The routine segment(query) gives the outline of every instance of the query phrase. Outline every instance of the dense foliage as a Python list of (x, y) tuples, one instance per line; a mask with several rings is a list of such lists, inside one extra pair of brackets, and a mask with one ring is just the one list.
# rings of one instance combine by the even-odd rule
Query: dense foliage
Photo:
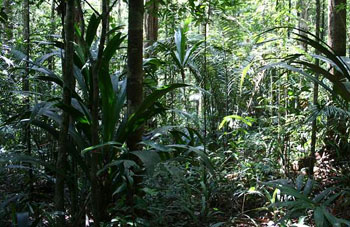
[(146, 0), (0, 0), (0, 226), (293, 226), (350, 226), (350, 212), (346, 209), (350, 206), (349, 143), (350, 59), (346, 56), (347, 48), (346, 0), (333, 1), (273, 0)]

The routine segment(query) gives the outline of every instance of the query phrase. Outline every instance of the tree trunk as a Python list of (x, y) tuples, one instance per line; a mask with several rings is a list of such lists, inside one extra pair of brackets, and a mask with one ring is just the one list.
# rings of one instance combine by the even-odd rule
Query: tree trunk
[[(143, 0), (133, 0), (129, 2), (128, 29), (128, 46), (127, 50), (128, 58), (128, 72), (127, 89), (128, 115), (129, 117), (138, 110), (143, 101), (143, 78), (144, 74), (143, 69), (143, 21), (144, 7)], [(127, 197), (127, 204), (131, 209), (132, 215), (135, 219), (137, 210), (134, 210), (134, 196), (137, 195), (137, 190), (142, 181), (142, 173), (137, 172), (134, 178), (134, 184), (129, 186)], [(142, 137), (144, 126), (141, 126), (133, 132), (128, 135), (127, 140), (127, 145), (130, 151), (140, 150), (142, 147), (139, 143), (142, 139)], [(137, 158), (136, 162), (140, 165), (142, 165)], [(139, 196), (143, 196), (143, 192), (140, 192)], [(133, 157), (129, 156), (132, 160)]]
[[(159, 25), (158, 20), (158, 16), (159, 0), (152, 0), (147, 10), (145, 22), (146, 38), (146, 47), (150, 46), (155, 42), (157, 41), (158, 37), (158, 31)], [(147, 0), (147, 2), (150, 2), (150, 0)]]
[[(346, 56), (346, 0), (329, 0), (328, 5), (328, 39), (329, 45), (337, 56)], [(340, 133), (340, 140), (336, 141), (335, 136), (334, 132), (332, 130), (327, 133), (327, 142), (329, 145), (329, 141), (335, 141), (339, 144), (340, 153), (344, 154), (346, 147), (346, 129), (345, 125), (346, 125), (344, 121), (339, 121), (333, 116), (328, 119), (328, 124), (335, 124), (339, 125), (338, 129)], [(333, 68), (332, 73), (336, 78), (343, 78), (342, 73)], [(329, 150), (331, 147), (328, 147)]]
[(328, 38), (330, 47), (334, 50), (335, 54), (339, 56), (345, 56), (346, 54), (346, 4), (346, 0), (329, 0), (328, 23)]
[[(92, 69), (92, 97), (91, 104), (92, 120), (92, 124), (91, 128), (92, 134), (91, 138), (92, 146), (98, 145), (100, 143), (98, 131), (99, 133), (99, 89), (98, 78), (102, 65), (102, 59), (104, 47), (106, 42), (108, 23), (108, 0), (102, 0), (102, 24), (101, 35), (98, 54), (96, 62), (94, 62)], [(101, 152), (98, 150), (94, 150), (91, 155), (91, 167), (90, 171), (91, 185), (91, 196), (92, 210), (94, 218), (94, 225), (99, 226), (101, 221), (106, 220), (108, 215), (106, 205), (107, 204), (106, 199), (107, 195), (103, 193), (103, 185), (97, 176), (97, 172), (99, 168), (99, 160), (101, 156)]]
[[(50, 36), (49, 40), (52, 42), (54, 42), (54, 35), (56, 30), (55, 17), (55, 0), (52, 0), (51, 3), (51, 7), (50, 24)], [(49, 58), (49, 66), (48, 66), (51, 71), (54, 71), (55, 62), (53, 57), (51, 58)], [(51, 89), (51, 85), (50, 83), (50, 87)]]
[[(145, 20), (144, 26), (146, 38), (146, 40), (144, 44), (145, 49), (146, 49), (144, 58), (154, 57), (153, 48), (146, 48), (152, 46), (158, 39), (158, 31), (159, 27), (158, 16), (159, 0), (146, 0), (146, 4), (147, 8), (145, 8), (145, 12), (144, 16)], [(157, 119), (148, 119), (147, 123), (147, 128), (156, 128), (157, 126)], [(151, 90), (146, 88), (143, 95), (148, 96), (151, 92)]]
[[(26, 92), (26, 98), (24, 100), (25, 111), (29, 111), (30, 109), (30, 100), (29, 96), (30, 86), (29, 80), (30, 66), (29, 62), (30, 58), (30, 9), (29, 0), (24, 0), (23, 3), (23, 31), (24, 47), (24, 51), (23, 51), (26, 57), (25, 62), (25, 71), (23, 76), (22, 85), (22, 90), (25, 94)], [(27, 148), (26, 151), (27, 155), (31, 156), (31, 137), (30, 124), (26, 124), (24, 130), (24, 134), (23, 141)], [(28, 170), (29, 179), (30, 191), (30, 195), (32, 195), (33, 189), (32, 175), (31, 164), (27, 164), (29, 165), (29, 172)]]
[[(301, 31), (298, 32), (302, 35), (308, 36), (307, 35), (305, 32), (302, 31), (308, 31), (308, 27), (306, 22), (308, 21), (308, 4), (303, 0), (299, 0), (297, 4), (298, 4), (298, 8), (297, 6), (298, 12), (298, 27)], [(304, 50), (307, 51), (307, 44), (303, 42), (300, 44), (302, 45)]]
[[(75, 7), (74, 0), (68, 0), (66, 6), (66, 11), (64, 27), (65, 32), (64, 43), (64, 49), (65, 49), (63, 65), (63, 79), (64, 83), (63, 92), (63, 103), (67, 106), (71, 106), (71, 94), (73, 74), (73, 66), (74, 48), (73, 44), (74, 40), (74, 15)], [(59, 226), (64, 226), (65, 219), (64, 210), (64, 183), (65, 179), (64, 178), (66, 166), (66, 159), (68, 147), (68, 131), (70, 122), (70, 118), (69, 113), (64, 111), (62, 115), (62, 120), (60, 132), (59, 137), (59, 146), (56, 164), (56, 168), (57, 170), (56, 174), (55, 195), (55, 207), (56, 211), (63, 212), (57, 219)]]
[[(292, 10), (292, 0), (288, 0), (288, 14), (289, 12), (288, 19), (288, 27), (292, 26), (291, 25), (291, 18), (292, 12), (291, 14)], [(290, 38), (291, 30), (291, 28), (288, 28), (288, 39)]]
[[(317, 135), (317, 122), (315, 118), (312, 123), (312, 127), (311, 144), (311, 153), (310, 155), (312, 160), (315, 160), (316, 145)], [(320, 39), (322, 38), (320, 34), (321, 16), (321, 4), (320, 0), (316, 0), (316, 36)], [(315, 82), (314, 84), (313, 101), (313, 105), (316, 106), (318, 102), (318, 83)], [(309, 169), (309, 175), (312, 176), (313, 174), (314, 162), (310, 162)], [(319, 65), (319, 59), (316, 59), (315, 65)], [(319, 76), (317, 73), (316, 77), (318, 80)]]
[[(144, 9), (143, 0), (134, 0), (129, 2), (128, 33), (128, 77), (127, 88), (128, 110), (128, 115), (131, 116), (138, 109), (141, 104), (143, 100), (143, 76), (144, 74), (142, 65), (143, 63), (143, 17)], [(137, 150), (141, 147), (137, 144), (142, 140), (143, 127), (141, 127), (129, 135), (127, 139), (127, 143), (130, 150)]]

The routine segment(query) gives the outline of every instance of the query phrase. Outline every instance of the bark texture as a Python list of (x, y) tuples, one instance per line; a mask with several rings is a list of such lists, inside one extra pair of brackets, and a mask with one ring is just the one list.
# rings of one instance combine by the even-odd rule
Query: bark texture
[[(74, 15), (75, 7), (74, 0), (68, 0), (66, 6), (66, 11), (64, 28), (65, 32), (64, 42), (64, 49), (65, 49), (63, 65), (63, 79), (64, 83), (63, 92), (63, 103), (67, 106), (71, 106), (71, 93), (73, 77), (73, 66), (74, 48), (73, 44), (74, 40)], [(70, 120), (70, 114), (64, 111), (62, 115), (62, 120), (60, 132), (59, 137), (59, 145), (57, 157), (56, 166), (57, 171), (56, 173), (55, 196), (55, 207), (56, 211), (64, 212), (64, 194), (65, 174), (68, 145), (68, 132)], [(59, 215), (58, 222), (58, 226), (63, 226), (65, 225), (64, 221), (65, 215)]]
[(155, 42), (157, 41), (158, 37), (158, 31), (159, 27), (158, 16), (159, 0), (151, 0), (153, 1), (148, 0), (146, 4), (149, 4), (145, 18), (146, 18), (145, 21), (146, 38), (147, 42), (146, 41), (146, 46), (150, 46)]
[[(302, 31), (309, 31), (307, 23), (309, 15), (308, 14), (308, 5), (306, 1), (304, 0), (299, 0), (297, 4), (298, 11), (298, 15), (299, 19), (298, 22), (298, 27), (301, 31), (298, 32), (302, 35), (308, 36), (307, 35), (305, 32)], [(307, 44), (303, 42), (300, 44), (302, 45), (304, 50), (307, 51)]]
[(334, 50), (336, 55), (341, 56), (345, 56), (346, 54), (346, 0), (329, 0), (328, 19), (328, 38), (329, 44), (333, 49)]
[[(337, 56), (346, 56), (346, 0), (329, 0), (328, 5), (328, 39), (329, 45)], [(345, 121), (339, 119), (334, 116), (330, 116), (328, 120), (328, 124), (335, 124), (339, 126), (337, 128), (340, 136), (339, 139), (336, 139), (335, 132), (332, 130), (328, 131), (327, 140), (327, 150), (332, 150), (332, 143), (337, 143), (334, 145), (339, 145), (340, 154), (345, 154), (346, 150), (348, 150), (347, 141)], [(342, 74), (342, 73), (333, 68), (332, 73), (339, 81), (345, 77)]]
[[(129, 2), (128, 32), (128, 78), (127, 87), (128, 109), (128, 116), (132, 115), (139, 107), (143, 100), (143, 78), (144, 74), (142, 65), (143, 63), (143, 21), (144, 7), (143, 0), (133, 0)], [(127, 143), (130, 150), (137, 150), (140, 148), (137, 144), (141, 141), (142, 137), (143, 129), (142, 127), (137, 130), (129, 135), (127, 139)]]

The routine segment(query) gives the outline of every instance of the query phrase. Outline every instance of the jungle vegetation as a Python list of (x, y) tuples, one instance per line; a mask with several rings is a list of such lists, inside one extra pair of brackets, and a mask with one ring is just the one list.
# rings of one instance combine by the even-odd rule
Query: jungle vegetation
[(349, 3), (345, 0), (69, 0), (0, 0), (0, 226), (99, 226), (282, 226), (350, 226), (350, 104), (350, 54), (347, 19)]

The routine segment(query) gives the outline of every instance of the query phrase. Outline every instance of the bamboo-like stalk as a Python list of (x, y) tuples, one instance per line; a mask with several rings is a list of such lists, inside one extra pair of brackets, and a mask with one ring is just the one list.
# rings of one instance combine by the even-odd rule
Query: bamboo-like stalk
[[(30, 36), (30, 9), (29, 0), (23, 0), (23, 29), (24, 49), (24, 53), (26, 57), (25, 62), (25, 71), (22, 80), (22, 89), (26, 94), (24, 101), (25, 111), (30, 111), (30, 95), (29, 97), (30, 87), (29, 79), (30, 73)], [(26, 147), (26, 153), (30, 156), (32, 152), (31, 143), (31, 128), (29, 123), (24, 126), (24, 131), (23, 142)], [(29, 178), (30, 196), (32, 196), (33, 190), (33, 174), (31, 168), (31, 163), (28, 164), (29, 168), (28, 172)], [(10, 38), (10, 34), (9, 36), (8, 38)]]
[[(58, 226), (65, 226), (65, 215), (64, 200), (65, 196), (64, 194), (65, 174), (67, 155), (68, 145), (68, 133), (70, 121), (70, 116), (68, 112), (64, 111), (62, 116), (62, 120), (59, 137), (58, 151), (56, 163), (56, 168), (57, 170), (56, 175), (55, 194), (54, 198), (55, 202), (55, 210), (63, 213), (59, 215), (58, 214), (57, 223)], [(64, 84), (63, 89), (63, 94), (62, 96), (64, 105), (69, 106), (71, 105), (71, 93), (72, 87), (73, 75), (74, 39), (74, 22), (75, 0), (69, 0), (66, 4), (66, 13), (64, 21), (64, 30), (63, 34), (65, 34), (64, 41), (64, 50), (65, 48), (63, 63), (63, 80)]]
[[(100, 143), (99, 136), (99, 88), (98, 77), (102, 66), (104, 46), (106, 42), (108, 23), (108, 17), (109, 11), (108, 0), (102, 0), (102, 26), (98, 52), (97, 59), (94, 63), (92, 69), (92, 90), (91, 111), (92, 115), (91, 136), (91, 140), (92, 146), (96, 146)], [(97, 176), (97, 172), (99, 168), (99, 159), (101, 155), (100, 150), (96, 150), (91, 153), (90, 167), (91, 190), (91, 194), (92, 210), (94, 218), (94, 225), (99, 226), (101, 221), (106, 218), (107, 209), (104, 209), (105, 199), (108, 195), (104, 195), (102, 186)]]
[[(310, 155), (312, 159), (315, 159), (316, 144), (317, 134), (317, 121), (315, 118), (312, 123), (312, 127), (311, 144), (311, 150)], [(320, 29), (321, 21), (321, 5), (320, 0), (316, 0), (316, 37), (321, 38), (320, 32), (321, 28)], [(316, 106), (318, 102), (318, 83), (314, 82), (313, 101), (313, 105)], [(312, 176), (313, 174), (314, 162), (310, 162), (309, 169), (309, 175)], [(315, 64), (319, 66), (319, 59), (316, 59)], [(317, 80), (319, 76), (318, 74), (317, 74), (316, 75)]]

